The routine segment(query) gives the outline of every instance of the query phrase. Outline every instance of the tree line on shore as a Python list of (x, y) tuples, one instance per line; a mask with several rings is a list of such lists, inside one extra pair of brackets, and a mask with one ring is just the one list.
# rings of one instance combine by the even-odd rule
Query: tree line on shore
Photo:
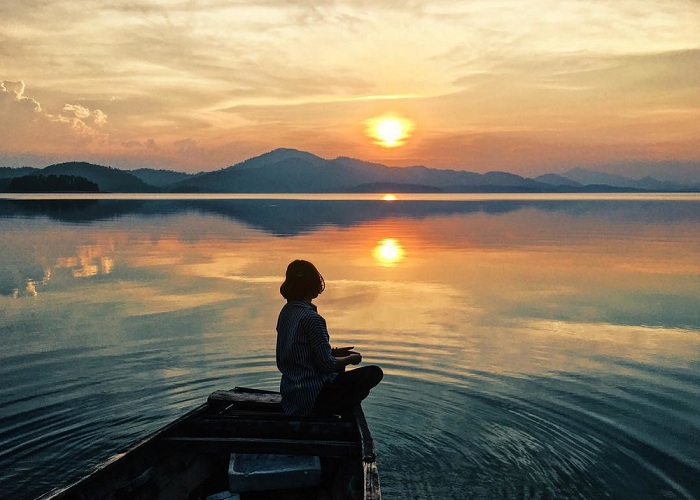
[(99, 192), (99, 188), (97, 184), (81, 176), (69, 175), (55, 174), (45, 175), (29, 175), (18, 177), (11, 179), (8, 185), (8, 191), (13, 192), (37, 193), (58, 192)]

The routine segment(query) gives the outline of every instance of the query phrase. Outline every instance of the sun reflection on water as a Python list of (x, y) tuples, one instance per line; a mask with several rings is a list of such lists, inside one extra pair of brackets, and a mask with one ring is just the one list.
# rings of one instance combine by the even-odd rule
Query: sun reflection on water
[(373, 254), (375, 259), (381, 266), (392, 267), (402, 261), (405, 255), (403, 247), (396, 239), (390, 238), (382, 239), (375, 248)]

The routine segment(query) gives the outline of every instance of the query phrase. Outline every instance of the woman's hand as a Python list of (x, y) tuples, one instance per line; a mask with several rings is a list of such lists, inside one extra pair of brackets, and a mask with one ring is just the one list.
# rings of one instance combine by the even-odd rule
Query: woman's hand
[(353, 346), (349, 346), (351, 347), (341, 347), (331, 348), (331, 352), (334, 357), (344, 357), (354, 353), (355, 352), (351, 350), (355, 347)]
[(335, 368), (336, 372), (344, 372), (346, 365), (357, 365), (362, 361), (362, 357), (359, 353), (351, 351), (347, 351), (350, 353), (348, 355), (335, 358), (336, 362)]
[(356, 365), (360, 363), (362, 361), (362, 357), (359, 353), (353, 352), (347, 356), (348, 364)]

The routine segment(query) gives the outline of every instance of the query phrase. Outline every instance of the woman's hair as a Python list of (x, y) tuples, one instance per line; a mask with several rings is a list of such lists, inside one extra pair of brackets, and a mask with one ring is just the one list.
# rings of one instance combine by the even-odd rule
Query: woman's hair
[(302, 300), (310, 298), (316, 298), (325, 288), (325, 282), (321, 274), (312, 263), (304, 260), (295, 260), (289, 264), (286, 271), (285, 280), (280, 287), (280, 292), (283, 297), (288, 300)]

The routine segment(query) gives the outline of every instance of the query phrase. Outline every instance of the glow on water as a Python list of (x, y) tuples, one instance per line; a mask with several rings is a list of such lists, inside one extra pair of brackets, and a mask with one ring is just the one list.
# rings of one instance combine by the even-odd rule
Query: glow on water
[(376, 197), (149, 197), (0, 200), (0, 336), (0, 373), (6, 382), (0, 390), (0, 482), (5, 495), (30, 498), (70, 479), (196, 405), (215, 389), (244, 385), (275, 389), (279, 378), (274, 364), (275, 322), (282, 300), (277, 291), (287, 263), (297, 257), (314, 261), (325, 276), (328, 288), (316, 302), (327, 320), (334, 343), (357, 346), (367, 363), (380, 363), (387, 377), (364, 404), (377, 444), (384, 498), (692, 498), (700, 496), (698, 441), (700, 437), (700, 310), (700, 199), (684, 197), (583, 197), (479, 196), (422, 198), (400, 195), (388, 203)]

